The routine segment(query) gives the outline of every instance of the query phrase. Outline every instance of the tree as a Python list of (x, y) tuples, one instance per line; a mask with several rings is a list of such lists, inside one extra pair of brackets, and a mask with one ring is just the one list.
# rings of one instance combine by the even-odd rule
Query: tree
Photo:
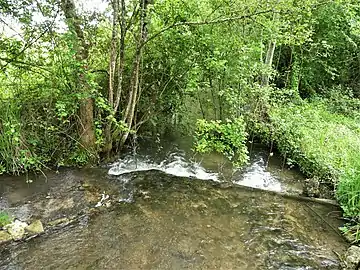
[(89, 55), (89, 44), (87, 44), (84, 33), (81, 26), (81, 20), (76, 12), (73, 0), (61, 0), (61, 8), (65, 15), (67, 24), (74, 37), (74, 48), (76, 52), (76, 58), (80, 64), (77, 73), (78, 78), (77, 83), (77, 87), (82, 94), (82, 98), (79, 100), (80, 104), (79, 109), (79, 132), (82, 146), (87, 150), (94, 151), (95, 145), (94, 116), (94, 109), (93, 100), (90, 94), (90, 90), (86, 80), (87, 62)]

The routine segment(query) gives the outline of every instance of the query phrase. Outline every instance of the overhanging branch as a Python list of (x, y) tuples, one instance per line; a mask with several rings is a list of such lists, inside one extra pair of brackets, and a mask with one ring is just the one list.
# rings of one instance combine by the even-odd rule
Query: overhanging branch
[(177, 22), (170, 25), (162, 29), (161, 30), (150, 37), (140, 46), (143, 47), (150, 41), (156, 38), (162, 34), (163, 33), (173, 28), (180, 26), (187, 26), (185, 25), (192, 26), (198, 26), (205, 25), (218, 24), (228, 22), (237, 21), (251, 18), (262, 14), (272, 13), (275, 12), (271, 9), (263, 11), (261, 11), (246, 15), (231, 17), (212, 20), (200, 21)]
[(43, 32), (41, 32), (39, 36), (34, 39), (30, 41), (26, 44), (25, 45), (21, 51), (11, 58), (11, 61), (7, 61), (7, 63), (3, 66), (1, 67), (1, 71), (4, 72), (6, 68), (11, 62), (15, 62), (18, 58), (21, 55), (36, 42), (46, 34), (52, 28), (56, 21), (57, 16), (59, 12), (59, 10), (58, 10), (54, 18), (51, 22), (46, 28)]

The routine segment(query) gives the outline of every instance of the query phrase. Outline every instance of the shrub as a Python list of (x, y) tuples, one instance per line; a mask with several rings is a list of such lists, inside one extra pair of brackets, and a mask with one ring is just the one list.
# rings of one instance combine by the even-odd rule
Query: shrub
[(197, 127), (195, 137), (195, 151), (202, 153), (212, 152), (213, 151), (224, 154), (235, 166), (240, 166), (248, 161), (248, 152), (245, 144), (247, 139), (247, 134), (245, 130), (245, 123), (242, 117), (234, 120), (227, 120), (223, 122), (219, 120), (215, 121), (208, 121), (203, 119), (197, 120)]

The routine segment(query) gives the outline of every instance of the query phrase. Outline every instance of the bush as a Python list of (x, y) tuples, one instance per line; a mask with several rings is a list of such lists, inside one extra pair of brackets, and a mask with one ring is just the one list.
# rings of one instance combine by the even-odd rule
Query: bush
[(215, 121), (207, 121), (203, 119), (198, 120), (195, 138), (195, 152), (204, 153), (215, 151), (224, 154), (235, 166), (240, 166), (248, 161), (248, 152), (245, 144), (247, 139), (247, 134), (245, 130), (245, 123), (243, 118), (238, 118), (232, 121), (230, 119), (223, 122), (219, 120)]

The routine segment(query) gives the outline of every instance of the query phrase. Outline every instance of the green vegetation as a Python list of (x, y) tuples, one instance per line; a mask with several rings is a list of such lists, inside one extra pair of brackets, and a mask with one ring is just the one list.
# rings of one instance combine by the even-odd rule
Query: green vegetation
[(214, 121), (207, 121), (203, 119), (198, 120), (196, 133), (195, 136), (195, 151), (201, 153), (205, 153), (214, 151), (223, 154), (237, 166), (241, 166), (248, 161), (248, 152), (245, 144), (247, 140), (247, 136), (245, 124), (243, 118), (238, 118), (233, 121), (227, 120), (224, 124), (220, 120)]
[(287, 159), (288, 164), (297, 164), (304, 173), (313, 177), (317, 177), (322, 180), (331, 184), (336, 187), (336, 195), (346, 215), (355, 217), (359, 215), (360, 199), (360, 182), (358, 177), (360, 170), (360, 122), (356, 119), (335, 113), (330, 112), (324, 103), (303, 101), (301, 104), (289, 104), (272, 107), (270, 113), (270, 124), (263, 126), (263, 130), (257, 132), (266, 139), (273, 141), (282, 155)]
[(304, 173), (334, 187), (336, 196), (344, 211), (354, 224), (359, 221), (360, 211), (359, 143), (360, 97), (360, 4), (353, 0), (324, 1), (320, 0), (295, 1), (291, 0), (236, 0), (232, 1), (212, 0), (167, 0), (110, 0), (106, 10), (86, 10), (80, 7), (81, 1), (65, 0), (54, 1), (46, 0), (33, 1), (5, 0), (0, 3), (0, 27), (5, 30), (0, 34), (0, 173), (15, 174), (61, 166), (82, 166), (108, 159), (136, 136), (164, 133), (168, 130), (195, 136), (195, 149), (200, 152), (219, 151), (239, 166), (247, 161), (246, 140), (258, 139), (277, 148), (288, 164), (298, 165)]
[(278, 149), (284, 156), (286, 155), (288, 163), (294, 163), (298, 165), (304, 173), (326, 180), (336, 181), (342, 174), (355, 165), (354, 161), (357, 159), (360, 148), (360, 123), (354, 119), (341, 115), (329, 112), (324, 104), (321, 103), (304, 101), (299, 104), (286, 104), (278, 106), (273, 106), (270, 111), (270, 123), (261, 133), (276, 143)]
[(5, 226), (6, 225), (11, 223), (12, 222), (12, 218), (10, 217), (8, 213), (0, 211), (0, 228)]

